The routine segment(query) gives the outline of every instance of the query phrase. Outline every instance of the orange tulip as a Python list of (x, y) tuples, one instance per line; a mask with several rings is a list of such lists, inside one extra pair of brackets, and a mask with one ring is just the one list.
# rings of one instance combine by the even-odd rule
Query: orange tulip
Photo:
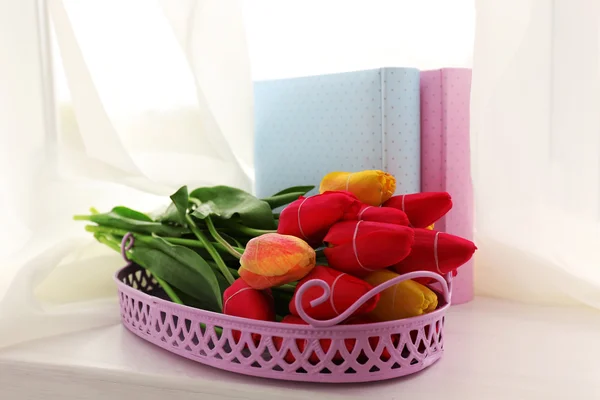
[(315, 251), (303, 240), (293, 236), (271, 233), (254, 238), (249, 241), (241, 258), (239, 272), (240, 276), (250, 287), (260, 290), (281, 285), (302, 279), (306, 275), (314, 268), (316, 259)]
[(396, 186), (395, 178), (389, 174), (379, 170), (366, 170), (358, 172), (332, 172), (326, 175), (322, 180), (320, 186), (320, 194), (329, 191), (348, 191), (354, 194), (363, 203), (374, 206), (379, 206), (393, 196)]

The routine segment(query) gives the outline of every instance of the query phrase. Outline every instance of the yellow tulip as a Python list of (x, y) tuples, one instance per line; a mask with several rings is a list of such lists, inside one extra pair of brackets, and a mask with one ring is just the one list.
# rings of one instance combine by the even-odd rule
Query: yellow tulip
[[(412, 280), (408, 280), (397, 284), (387, 289), (380, 293), (380, 299), (375, 308), (368, 316), (377, 321), (388, 321), (417, 316), (425, 314), (433, 311), (437, 308), (438, 302), (436, 294), (429, 288)], [(367, 277), (363, 279), (371, 285), (376, 286), (400, 275), (388, 270), (381, 270), (370, 273)]]
[(281, 285), (302, 279), (306, 275), (315, 267), (316, 255), (314, 249), (301, 239), (293, 236), (271, 233), (254, 238), (249, 241), (241, 258), (239, 272), (241, 278), (252, 288), (260, 290)]
[(436, 224), (432, 224), (428, 226), (427, 225), (426, 229), (431, 230), (435, 229), (434, 228), (434, 225)]
[(322, 180), (320, 186), (320, 192), (344, 190), (352, 193), (363, 203), (373, 206), (379, 206), (393, 196), (396, 188), (396, 182), (394, 176), (379, 170), (367, 170), (358, 172), (332, 172), (326, 175)]

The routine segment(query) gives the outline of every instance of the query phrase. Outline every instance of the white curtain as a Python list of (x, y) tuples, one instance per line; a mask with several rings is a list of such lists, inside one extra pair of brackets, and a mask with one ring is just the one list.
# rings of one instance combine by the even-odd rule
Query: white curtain
[(0, 212), (3, 223), (0, 232), (0, 298), (0, 346), (118, 322), (119, 315), (112, 275), (123, 263), (119, 255), (97, 244), (71, 216), (86, 213), (91, 205), (103, 211), (119, 203), (148, 211), (165, 205), (167, 196), (183, 184), (193, 186), (225, 184), (252, 191), (253, 169), (253, 133), (252, 84), (240, 2), (231, 0), (148, 1), (137, 0), (79, 1), (69, 0), (0, 2), (0, 83)]
[(478, 0), (477, 5), (472, 92), (472, 158), (476, 211), (476, 239), (479, 249), (476, 260), (476, 289), (479, 294), (544, 304), (583, 304), (600, 309), (600, 2), (585, 0), (514, 0), (496, 1)]

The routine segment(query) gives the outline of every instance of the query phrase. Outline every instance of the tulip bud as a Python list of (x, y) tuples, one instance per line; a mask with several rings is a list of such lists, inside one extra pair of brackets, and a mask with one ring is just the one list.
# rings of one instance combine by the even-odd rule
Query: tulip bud
[(294, 236), (271, 233), (251, 239), (248, 243), (240, 261), (239, 275), (251, 287), (259, 290), (281, 285), (301, 279), (312, 270), (315, 265), (316, 257), (315, 251), (304, 241)]
[(428, 192), (424, 193), (407, 194), (395, 196), (391, 198), (382, 205), (385, 207), (390, 207), (404, 211), (407, 215), (412, 226), (416, 228), (425, 228), (437, 221), (447, 213), (452, 207), (452, 201), (450, 195), (446, 192)]
[[(412, 280), (408, 280), (399, 283), (381, 292), (381, 298), (375, 308), (368, 316), (374, 320), (379, 321), (388, 321), (412, 317), (428, 313), (433, 311), (437, 308), (438, 302), (437, 296), (431, 289)], [(363, 278), (372, 285), (376, 286), (399, 276), (398, 274), (388, 270), (380, 270), (372, 273)]]
[[(315, 286), (305, 292), (302, 298), (302, 305), (307, 315), (315, 319), (324, 320), (333, 318), (341, 314), (351, 306), (362, 296), (372, 289), (372, 286), (360, 279), (324, 266), (316, 266), (311, 272), (299, 282), (289, 307), (291, 313), (295, 315), (299, 315), (296, 307), (295, 301), (298, 290), (307, 282), (313, 279), (320, 279), (327, 283), (330, 289), (330, 300), (313, 307), (310, 302), (320, 297), (323, 293), (323, 289)], [(353, 313), (352, 316), (361, 315), (369, 312), (375, 307), (380, 295), (375, 295)]]
[(330, 227), (335, 223), (343, 219), (356, 219), (358, 213), (360, 209), (361, 204), (355, 196), (348, 192), (338, 191), (336, 192), (327, 192), (322, 194), (309, 197), (301, 197), (287, 206), (280, 214), (278, 226), (278, 233), (286, 235), (291, 235), (302, 239), (308, 242), (311, 246), (316, 247), (320, 246)]
[(329, 266), (340, 271), (348, 273), (358, 277), (364, 276), (375, 270), (386, 268), (401, 261), (410, 253), (414, 235), (412, 227), (377, 222), (361, 221), (344, 221), (336, 224), (331, 228), (324, 240), (328, 247), (325, 248), (324, 253), (328, 261)]
[(434, 272), (442, 275), (454, 271), (469, 260), (475, 251), (476, 247), (473, 242), (457, 236), (446, 233), (433, 230), (414, 228), (415, 238), (410, 254), (400, 262), (393, 266), (397, 272), (402, 274), (414, 271), (423, 270)]
[(322, 180), (320, 186), (320, 192), (345, 190), (351, 192), (363, 203), (374, 206), (379, 206), (392, 196), (396, 187), (396, 182), (394, 176), (379, 170), (367, 170), (358, 172), (332, 172), (326, 175)]
[(357, 219), (362, 221), (379, 222), (407, 226), (409, 225), (409, 220), (406, 214), (401, 210), (389, 207), (378, 207), (363, 205), (363, 206), (358, 214)]
[[(264, 321), (275, 321), (274, 301), (270, 289), (264, 290), (256, 290), (247, 285), (245, 281), (239, 278), (228, 288), (223, 292), (223, 314)], [(231, 333), (236, 344), (239, 340), (241, 335), (240, 331), (235, 330)], [(253, 333), (252, 338), (255, 343), (260, 342), (260, 335)]]

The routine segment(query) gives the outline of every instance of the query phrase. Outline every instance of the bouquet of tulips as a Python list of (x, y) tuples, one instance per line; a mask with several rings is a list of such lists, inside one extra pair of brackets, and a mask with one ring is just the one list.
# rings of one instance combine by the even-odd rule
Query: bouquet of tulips
[[(309, 280), (320, 279), (330, 287), (330, 301), (311, 306), (311, 301), (322, 296), (322, 288), (312, 286), (303, 296), (302, 305), (306, 313), (313, 318), (322, 320), (336, 317), (352, 306), (355, 301), (374, 287), (403, 273), (424, 270), (442, 274), (453, 272), (471, 258), (476, 248), (472, 242), (462, 238), (433, 230), (434, 223), (452, 208), (451, 197), (446, 193), (419, 193), (394, 196), (396, 178), (382, 171), (368, 170), (359, 172), (333, 172), (323, 178), (317, 195), (305, 197), (313, 186), (298, 186), (286, 189), (266, 199), (259, 199), (241, 190), (225, 186), (199, 188), (191, 192), (184, 186), (171, 196), (171, 204), (159, 215), (149, 215), (120, 205), (107, 213), (99, 213), (93, 209), (91, 214), (74, 218), (93, 222), (85, 228), (100, 242), (119, 252), (123, 236), (133, 233), (135, 245), (127, 251), (130, 259), (149, 271), (172, 302), (226, 314), (258, 320), (303, 324), (295, 304), (295, 296), (299, 288)], [(361, 323), (392, 320), (420, 315), (436, 310), (439, 296), (428, 286), (429, 280), (406, 280), (385, 290), (357, 309), (345, 323)], [(272, 210), (286, 205), (280, 215)]]

